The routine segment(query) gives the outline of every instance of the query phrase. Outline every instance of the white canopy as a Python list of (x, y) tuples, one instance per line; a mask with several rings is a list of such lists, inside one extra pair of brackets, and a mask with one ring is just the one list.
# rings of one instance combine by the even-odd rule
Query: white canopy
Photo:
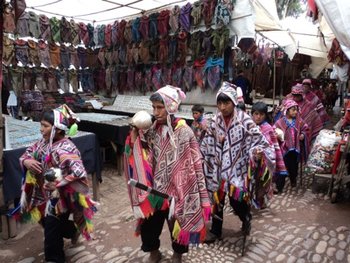
[(316, 0), (317, 5), (321, 11), (330, 27), (334, 33), (337, 39), (341, 45), (342, 49), (350, 60), (350, 1), (338, 0)]
[(55, 16), (59, 17), (64, 16), (68, 18), (73, 18), (77, 21), (88, 22), (100, 24), (107, 24), (112, 22), (115, 20), (132, 16), (139, 15), (143, 12), (164, 7), (175, 4), (183, 5), (189, 2), (196, 2), (192, 0), (188, 1), (189, 0), (26, 0), (27, 7), (29, 11), (31, 10), (36, 12), (45, 14), (49, 17)]

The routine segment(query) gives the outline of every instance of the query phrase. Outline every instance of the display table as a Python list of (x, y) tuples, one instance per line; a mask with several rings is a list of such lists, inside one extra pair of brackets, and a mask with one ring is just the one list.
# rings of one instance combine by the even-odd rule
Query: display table
[[(118, 95), (111, 106), (106, 106), (102, 108), (102, 111), (110, 112), (114, 112), (117, 114), (126, 114), (129, 116), (134, 114), (139, 111), (144, 110), (151, 114), (153, 113), (152, 102), (149, 100), (150, 96), (142, 96), (122, 95)], [(180, 104), (179, 112), (175, 114), (175, 116), (189, 120), (193, 120), (192, 111), (191, 112), (192, 105), (186, 105)]]
[(118, 174), (122, 176), (123, 170), (123, 166), (122, 159), (125, 143), (125, 141), (130, 129), (129, 123), (130, 121), (130, 117), (124, 115), (120, 115), (100, 113), (77, 113), (78, 117), (80, 118), (79, 129), (82, 130), (95, 133), (98, 138), (100, 145), (111, 144), (117, 155), (117, 160)]
[(130, 117), (126, 116), (117, 115), (101, 113), (76, 113), (80, 120), (79, 126), (79, 130), (85, 131), (92, 132), (96, 134), (100, 142), (108, 141), (112, 141), (116, 144), (124, 146), (126, 137), (127, 137), (129, 130), (129, 125)]
[[(22, 177), (23, 173), (20, 166), (19, 161), (20, 156), (24, 153), (27, 147), (41, 138), (39, 122), (21, 121), (5, 116), (5, 123), (6, 133), (5, 137), (6, 143), (3, 153), (4, 158), (3, 185), (4, 201), (8, 202), (20, 197), (21, 193)], [(101, 159), (99, 145), (96, 135), (92, 133), (79, 131), (77, 135), (72, 138), (72, 140), (80, 151), (84, 165), (88, 173), (92, 173), (93, 185), (93, 195), (95, 200), (99, 198), (98, 185), (101, 180)]]

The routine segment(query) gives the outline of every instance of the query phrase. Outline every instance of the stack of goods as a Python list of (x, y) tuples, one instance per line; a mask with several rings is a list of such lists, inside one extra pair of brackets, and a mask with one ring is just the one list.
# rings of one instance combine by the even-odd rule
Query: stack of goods
[(305, 169), (306, 173), (311, 174), (329, 174), (332, 172), (332, 168), (334, 161), (334, 157), (339, 143), (341, 139), (341, 133), (331, 130), (323, 129), (316, 138), (307, 162)]

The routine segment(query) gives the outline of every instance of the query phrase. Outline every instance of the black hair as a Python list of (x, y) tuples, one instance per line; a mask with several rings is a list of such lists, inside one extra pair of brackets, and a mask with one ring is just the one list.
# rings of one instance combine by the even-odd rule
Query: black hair
[(192, 112), (196, 111), (201, 113), (202, 115), (204, 112), (204, 107), (200, 105), (196, 104), (197, 105), (193, 105), (192, 110), (191, 108)]
[[(52, 110), (48, 111), (46, 111), (42, 114), (41, 121), (46, 121), (52, 125), (53, 127), (54, 125), (54, 111)], [(60, 129), (56, 128), (56, 133), (62, 133), (62, 135), (65, 135), (65, 131)]]
[(237, 108), (243, 110), (241, 111), (246, 111), (246, 107), (244, 102), (238, 102), (237, 107)]
[(164, 104), (164, 102), (162, 96), (157, 92), (156, 92), (152, 94), (149, 99), (150, 99), (151, 102), (160, 102)]
[(46, 121), (52, 125), (54, 125), (54, 114), (53, 110), (49, 110), (51, 111), (45, 111), (42, 115), (41, 119), (42, 121)]
[(252, 114), (257, 111), (258, 112), (264, 113), (267, 117), (268, 112), (268, 108), (266, 104), (264, 102), (258, 101), (260, 102), (257, 102), (253, 104), (251, 112)]
[(252, 116), (253, 115), (255, 111), (256, 112), (264, 113), (265, 115), (265, 121), (271, 124), (272, 122), (273, 116), (272, 118), (271, 113), (268, 112), (268, 107), (266, 103), (260, 101), (253, 104), (251, 112)]
[(220, 93), (217, 97), (217, 103), (222, 102), (229, 102), (229, 101), (233, 103), (233, 102), (230, 97), (223, 93)]

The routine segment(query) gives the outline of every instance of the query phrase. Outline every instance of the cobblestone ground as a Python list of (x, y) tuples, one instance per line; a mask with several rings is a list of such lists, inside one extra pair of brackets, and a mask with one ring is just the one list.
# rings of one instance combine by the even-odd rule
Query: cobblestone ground
[[(311, 184), (311, 178), (304, 178), (303, 185), (295, 189), (291, 189), (288, 182), (284, 193), (274, 197), (269, 208), (259, 211), (254, 211), (253, 216), (251, 235), (247, 238), (245, 256), (241, 257), (242, 236), (238, 218), (231, 213), (228, 208), (225, 209), (223, 239), (209, 245), (204, 244), (190, 249), (189, 253), (184, 256), (184, 262), (213, 262), (217, 263), (242, 262), (250, 263), (261, 262), (285, 262), (289, 263), (298, 262), (350, 262), (350, 201), (345, 201), (333, 204), (323, 194), (313, 194), (310, 188)], [(92, 241), (86, 241), (80, 238), (79, 243), (73, 246), (68, 241), (65, 243), (66, 249), (67, 262), (82, 263), (99, 263), (144, 262), (148, 256), (140, 250), (140, 239), (133, 236), (134, 223), (125, 186), (124, 177), (118, 176), (115, 168), (110, 167), (104, 169), (99, 210), (95, 218), (95, 233)], [(0, 262), (43, 262), (43, 236), (42, 229), (36, 225), (26, 225), (21, 227), (19, 234), (16, 238), (0, 241)], [(161, 262), (169, 262), (172, 254), (168, 230), (163, 230), (161, 250), (163, 256)]]

